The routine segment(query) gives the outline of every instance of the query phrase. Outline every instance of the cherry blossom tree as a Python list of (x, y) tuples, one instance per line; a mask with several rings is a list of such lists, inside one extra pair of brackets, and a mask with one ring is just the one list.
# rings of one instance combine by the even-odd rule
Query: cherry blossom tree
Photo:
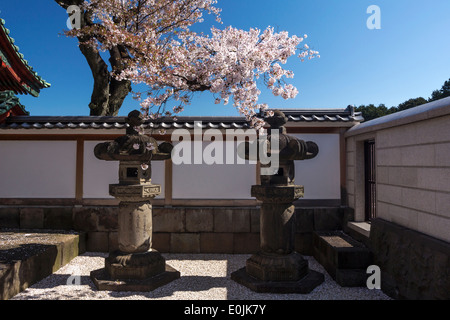
[[(265, 86), (275, 95), (287, 99), (296, 97), (298, 91), (293, 85), (287, 84), (285, 80), (294, 76), (293, 72), (283, 68), (289, 57), (298, 56), (301, 61), (318, 56), (318, 51), (310, 50), (307, 45), (300, 46), (307, 36), (289, 36), (288, 32), (276, 32), (270, 27), (263, 31), (253, 28), (248, 31), (241, 30), (231, 27), (218, 28), (212, 27), (209, 35), (193, 32), (192, 26), (202, 22), (204, 13), (214, 15), (218, 23), (222, 24), (217, 0), (54, 0), (66, 10), (72, 4), (80, 7), (81, 27), (67, 31), (66, 35), (78, 38), (79, 46), (91, 69), (94, 79), (94, 87), (90, 105), (91, 115), (116, 115), (125, 98), (131, 91), (132, 84), (144, 84), (147, 90), (133, 93), (135, 99), (139, 100), (144, 114), (149, 117), (172, 116), (182, 111), (196, 92), (208, 91), (214, 94), (216, 103), (227, 103), (231, 100), (240, 113), (246, 117), (253, 127), (259, 128), (264, 122), (256, 117), (259, 111), (267, 109), (267, 105), (259, 102), (260, 91), (258, 84)], [(109, 52), (109, 65), (103, 60), (101, 52)]]

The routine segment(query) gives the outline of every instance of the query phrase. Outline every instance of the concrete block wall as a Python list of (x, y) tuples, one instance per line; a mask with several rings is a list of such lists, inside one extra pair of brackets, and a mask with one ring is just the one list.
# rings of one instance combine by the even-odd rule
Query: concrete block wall
[(374, 263), (381, 268), (381, 287), (384, 292), (395, 298), (408, 299), (448, 299), (450, 288), (448, 278), (450, 254), (450, 97), (363, 123), (346, 132), (347, 182), (348, 206), (354, 208), (354, 221), (364, 221), (364, 140), (375, 139), (376, 185), (376, 206), (377, 218), (373, 220), (370, 226), (370, 245), (374, 255)]
[(259, 209), (255, 208), (232, 208), (210, 207), (195, 208), (183, 207), (174, 207), (172, 208), (154, 208), (153, 219), (153, 247), (163, 252), (192, 253), (248, 253), (257, 251), (259, 247)]
[[(248, 254), (258, 252), (260, 244), (260, 236), (259, 207), (161, 207), (153, 206), (153, 247), (161, 252), (182, 253), (213, 253)], [(110, 252), (118, 249), (118, 206), (52, 207), (24, 207), (2, 206), (0, 210), (0, 228), (39, 229), (52, 229), (80, 231), (86, 234), (86, 251), (95, 252)], [(347, 213), (346, 208), (334, 207), (326, 207), (320, 208), (313, 207), (309, 208), (296, 208), (295, 215), (295, 249), (302, 254), (309, 255), (313, 254), (312, 240), (314, 231), (322, 231), (341, 230), (344, 225), (344, 220)]]
[(438, 238), (450, 242), (450, 115), (395, 128), (381, 131), (377, 134), (377, 152), (379, 168), (378, 179), (378, 198), (380, 209), (379, 217)]
[(368, 122), (355, 127), (347, 132), (347, 189), (349, 206), (355, 209), (355, 216), (357, 221), (362, 221), (364, 217), (364, 186), (363, 182), (364, 168), (364, 140), (375, 139), (376, 154), (377, 206), (377, 217), (446, 241), (450, 243), (450, 99), (444, 99), (435, 103), (431, 103)]
[(371, 240), (375, 258), (373, 262), (381, 268), (381, 289), (390, 296), (396, 299), (450, 300), (450, 244), (448, 243), (387, 221), (380, 219), (375, 219), (372, 223)]

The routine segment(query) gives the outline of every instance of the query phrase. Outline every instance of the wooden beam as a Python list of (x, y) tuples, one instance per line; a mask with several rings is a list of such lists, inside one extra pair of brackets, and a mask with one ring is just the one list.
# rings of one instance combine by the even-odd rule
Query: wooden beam
[(287, 134), (322, 134), (339, 133), (341, 129), (342, 128), (336, 127), (289, 127), (291, 128), (286, 128), (287, 132)]
[(76, 204), (82, 204), (83, 198), (83, 184), (84, 162), (84, 142), (83, 138), (78, 138), (77, 140), (76, 157), (76, 169), (75, 190), (75, 194)]
[(261, 204), (257, 200), (253, 199), (241, 199), (237, 200), (229, 199), (172, 199), (172, 206), (190, 207), (194, 206), (197, 207), (243, 207), (256, 206)]
[(261, 165), (260, 161), (257, 161), (256, 166), (256, 179), (255, 183), (256, 185), (260, 185), (261, 183)]
[(347, 173), (346, 174), (347, 167), (346, 165), (347, 157), (346, 142), (345, 133), (347, 130), (343, 128), (340, 129), (339, 141), (340, 163), (340, 178), (341, 200), (341, 205), (347, 205), (348, 203), (348, 198), (346, 185)]
[(90, 140), (92, 141), (113, 140), (117, 138), (122, 135), (114, 134), (93, 134), (95, 135), (87, 134), (4, 134), (0, 134), (0, 140), (14, 140), (25, 141), (23, 140), (36, 141), (40, 140), (45, 141), (68, 141), (73, 140), (71, 141), (82, 139), (86, 141)]
[(171, 159), (167, 159), (169, 160), (165, 160), (165, 182), (164, 186), (165, 190), (164, 195), (165, 205), (169, 206), (172, 205), (173, 190), (172, 186), (173, 182), (173, 163)]

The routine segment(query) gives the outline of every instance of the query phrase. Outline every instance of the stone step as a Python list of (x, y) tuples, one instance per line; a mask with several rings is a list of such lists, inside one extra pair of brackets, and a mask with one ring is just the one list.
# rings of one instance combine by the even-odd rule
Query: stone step
[(366, 286), (367, 277), (369, 276), (366, 272), (368, 266), (372, 264), (372, 252), (363, 244), (355, 240), (341, 231), (331, 231), (327, 232), (314, 232), (313, 237), (313, 253), (314, 257), (325, 269), (338, 284), (344, 287)]
[(0, 300), (6, 300), (10, 298), (53, 273), (80, 254), (85, 252), (85, 234), (65, 231), (48, 230), (0, 229)]

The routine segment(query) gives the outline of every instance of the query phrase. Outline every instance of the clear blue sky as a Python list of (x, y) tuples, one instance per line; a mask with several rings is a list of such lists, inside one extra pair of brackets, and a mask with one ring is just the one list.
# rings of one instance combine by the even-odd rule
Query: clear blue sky
[[(307, 45), (320, 52), (321, 58), (303, 63), (292, 57), (288, 65), (295, 73), (294, 79), (287, 79), (301, 92), (294, 100), (284, 100), (279, 97), (273, 97), (269, 91), (263, 91), (259, 101), (268, 103), (271, 108), (344, 108), (348, 105), (375, 104), (385, 103), (388, 107), (395, 106), (410, 98), (421, 97), (428, 98), (433, 90), (438, 89), (450, 78), (449, 0), (307, 0), (219, 0), (218, 6), (222, 8), (223, 27), (230, 25), (247, 30), (252, 27), (263, 29), (270, 25), (276, 29), (299, 35), (308, 34)], [(0, 4), (0, 17), (6, 20), (6, 24), (25, 58), (44, 79), (53, 85), (49, 88), (42, 90), (40, 97), (20, 96), (21, 101), (32, 115), (88, 115), (93, 80), (88, 66), (77, 46), (77, 41), (60, 34), (65, 28), (67, 16), (64, 10), (52, 0), (2, 0)], [(227, 106), (215, 105), (211, 95), (199, 94), (181, 115), (238, 115), (231, 103)], [(369, 30), (365, 24), (369, 16), (366, 11), (370, 5), (378, 5), (381, 10), (381, 30)], [(140, 107), (128, 97), (119, 114), (124, 116), (130, 111)], [(215, 21), (207, 19), (203, 28), (209, 27)]]

